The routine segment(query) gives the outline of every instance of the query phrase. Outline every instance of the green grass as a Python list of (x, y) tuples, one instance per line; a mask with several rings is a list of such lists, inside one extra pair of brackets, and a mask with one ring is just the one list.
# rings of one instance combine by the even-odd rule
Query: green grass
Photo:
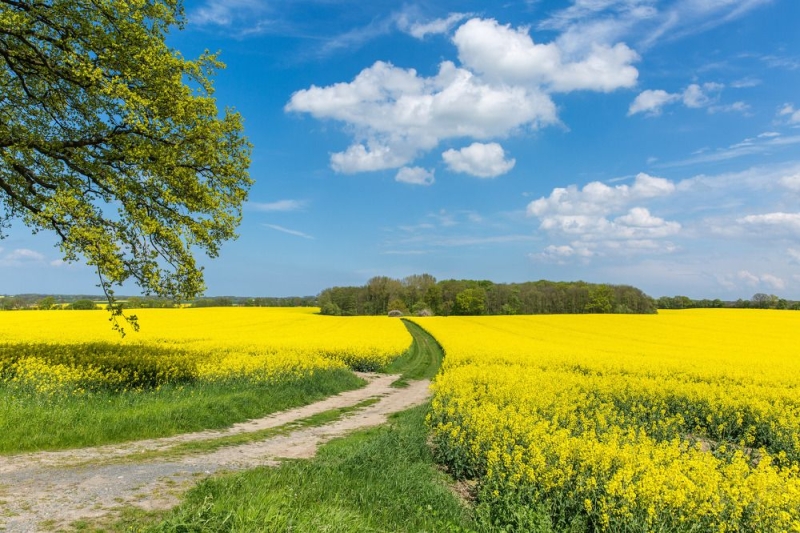
[[(238, 446), (267, 439), (279, 435), (285, 435), (304, 428), (320, 426), (334, 422), (348, 414), (379, 402), (378, 398), (371, 398), (350, 406), (327, 410), (280, 426), (254, 431), (195, 441), (184, 442), (163, 450), (145, 451), (141, 453), (137, 453), (133, 459), (138, 462), (158, 458), (172, 458), (191, 454), (208, 453), (224, 447)], [(130, 457), (120, 457), (111, 459), (103, 463), (122, 462), (131, 461)], [(97, 465), (96, 460), (92, 464)]]
[(311, 403), (340, 392), (361, 387), (366, 383), (347, 370), (317, 372), (310, 378), (275, 384), (257, 384), (245, 381), (164, 386), (151, 391), (101, 392), (81, 396), (59, 395), (51, 397), (20, 394), (0, 386), (0, 452), (5, 454), (28, 451), (65, 449), (160, 437), (201, 430), (227, 427), (237, 422), (264, 416), (270, 413)]
[(390, 364), (385, 371), (391, 374), (401, 374), (401, 377), (392, 386), (399, 387), (407, 386), (409, 380), (432, 379), (437, 373), (442, 362), (444, 355), (442, 348), (434, 338), (418, 325), (403, 319), (404, 324), (413, 338), (413, 342), (409, 350)]
[(469, 509), (448, 487), (449, 480), (435, 465), (427, 443), (427, 432), (424, 421), (428, 406), (422, 406), (392, 416), (389, 424), (335, 440), (320, 448), (316, 457), (310, 460), (287, 460), (278, 468), (261, 468), (209, 479), (190, 491), (184, 503), (162, 523), (146, 530), (157, 532), (236, 532), (265, 531), (324, 532), (460, 532), (476, 530)]

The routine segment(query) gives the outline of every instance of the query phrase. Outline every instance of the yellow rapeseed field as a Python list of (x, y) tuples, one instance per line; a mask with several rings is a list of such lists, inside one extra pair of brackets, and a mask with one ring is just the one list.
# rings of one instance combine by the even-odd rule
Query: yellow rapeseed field
[(110, 328), (107, 311), (21, 311), (0, 313), (0, 379), (12, 384), (31, 387), (40, 392), (69, 390), (77, 392), (100, 387), (123, 389), (197, 380), (247, 379), (265, 381), (298, 378), (318, 370), (348, 366), (355, 369), (373, 369), (381, 367), (405, 351), (411, 343), (411, 338), (401, 321), (384, 317), (332, 317), (318, 315), (316, 308), (201, 308), (135, 310), (142, 328), (122, 338)]
[(477, 478), (494, 522), (526, 530), (526, 509), (543, 509), (558, 528), (567, 528), (576, 517), (589, 529), (603, 531), (800, 531), (800, 312), (708, 309), (660, 312), (656, 315), (578, 315), (422, 318), (414, 320), (438, 339), (446, 351), (444, 367), (435, 383), (431, 423), (439, 456), (458, 474)]

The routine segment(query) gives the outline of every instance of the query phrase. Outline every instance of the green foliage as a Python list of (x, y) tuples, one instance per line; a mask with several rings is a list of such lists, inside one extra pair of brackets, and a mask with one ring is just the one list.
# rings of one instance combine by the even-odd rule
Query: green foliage
[[(613, 293), (610, 287), (606, 285), (597, 285), (589, 288), (589, 302), (586, 304), (585, 309), (588, 313), (610, 313), (612, 309)], [(622, 309), (626, 309), (626, 307), (622, 307)]]
[(75, 310), (96, 310), (100, 308), (92, 300), (86, 299), (81, 299), (75, 301), (67, 306), (68, 309)]
[(581, 282), (553, 282), (542, 280), (534, 282), (499, 284), (486, 280), (449, 280), (437, 281), (430, 275), (425, 274), (397, 280), (385, 277), (373, 277), (365, 286), (335, 287), (323, 290), (317, 299), (323, 314), (360, 315), (383, 315), (395, 305), (402, 310), (399, 301), (415, 313), (426, 308), (438, 315), (520, 314), (613, 312), (618, 313), (656, 313), (656, 302), (637, 288), (624, 285), (600, 285)]
[(389, 311), (399, 311), (408, 315), (409, 311), (405, 303), (400, 298), (395, 298), (389, 302), (388, 307)]
[(55, 308), (56, 304), (55, 298), (51, 296), (48, 296), (41, 299), (37, 304), (38, 309), (43, 310), (49, 310)]
[[(35, 232), (45, 230), (56, 232), (64, 258), (70, 262), (82, 258), (97, 269), (101, 287), (113, 303), (111, 286), (132, 279), (146, 292), (175, 299), (189, 299), (204, 290), (203, 275), (192, 254), (199, 250), (215, 258), (223, 241), (233, 238), (251, 182), (247, 171), (251, 147), (243, 135), (242, 116), (229, 110), (219, 113), (210, 80), (215, 70), (224, 67), (215, 54), (206, 53), (190, 61), (164, 43), (170, 28), (184, 26), (184, 14), (179, 0), (127, 2), (112, 0), (0, 0), (0, 224), (19, 218)], [(122, 310), (112, 305), (112, 313), (119, 316)]]
[(477, 288), (469, 288), (457, 293), (455, 301), (454, 314), (459, 315), (483, 315), (486, 309), (486, 291), (479, 287)]

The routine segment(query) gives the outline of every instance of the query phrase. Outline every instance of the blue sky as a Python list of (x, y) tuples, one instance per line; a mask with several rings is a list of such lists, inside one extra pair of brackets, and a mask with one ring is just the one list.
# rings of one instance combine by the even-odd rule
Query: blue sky
[[(254, 148), (251, 175), (255, 180), (237, 240), (226, 244), (217, 260), (204, 260), (209, 295), (309, 295), (333, 285), (360, 285), (376, 274), (397, 277), (426, 272), (440, 278), (475, 278), (505, 282), (547, 279), (633, 284), (653, 296), (683, 294), (693, 297), (748, 298), (758, 291), (800, 300), (800, 3), (795, 0), (599, 0), (480, 2), (366, 2), (323, 0), (188, 0), (186, 29), (170, 34), (169, 43), (190, 58), (207, 49), (218, 50), (227, 66), (215, 79), (217, 102), (240, 110)], [(15, 226), (0, 244), (0, 292), (97, 293), (95, 276), (86, 266), (62, 264), (54, 237)]]

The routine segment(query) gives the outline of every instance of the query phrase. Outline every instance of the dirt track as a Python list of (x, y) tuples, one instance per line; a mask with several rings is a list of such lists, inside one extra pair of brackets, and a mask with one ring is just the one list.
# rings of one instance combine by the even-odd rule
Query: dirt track
[[(319, 445), (354, 430), (379, 425), (391, 414), (422, 403), (428, 398), (429, 381), (414, 381), (406, 388), (393, 388), (389, 385), (399, 376), (359, 374), (370, 382), (362, 389), (346, 392), (316, 403), (236, 425), (226, 430), (201, 432), (123, 444), (56, 452), (47, 452), (0, 457), (0, 530), (11, 532), (49, 531), (65, 527), (76, 520), (97, 518), (113, 513), (115, 508), (130, 504), (149, 510), (169, 508), (175, 505), (183, 493), (201, 478), (222, 470), (233, 470), (278, 464), (281, 458), (304, 458), (313, 456)], [(352, 406), (375, 397), (377, 402), (352, 412), (329, 424), (305, 428), (243, 445), (222, 447), (210, 452), (145, 458), (137, 457), (145, 452), (167, 451), (179, 444), (275, 428), (333, 409)]]

